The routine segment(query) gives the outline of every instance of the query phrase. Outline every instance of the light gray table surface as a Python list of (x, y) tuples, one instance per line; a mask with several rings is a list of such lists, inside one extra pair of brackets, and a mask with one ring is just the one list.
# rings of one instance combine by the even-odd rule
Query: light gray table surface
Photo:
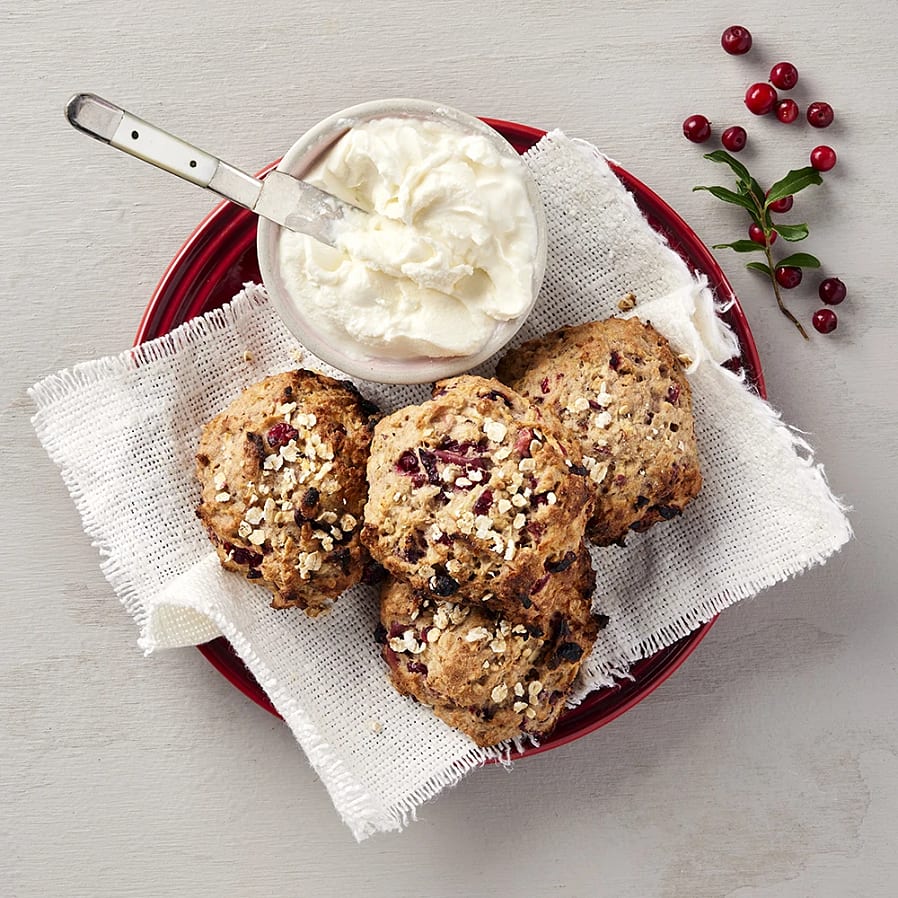
[[(158, 0), (154, 2), (0, 2), (0, 161), (4, 198), (0, 230), (0, 418), (3, 598), (0, 604), (0, 896), (541, 895), (781, 897), (898, 895), (898, 610), (896, 606), (896, 421), (895, 169), (898, 140), (898, 25), (894, 0), (726, 3), (448, 0), (412, 3), (353, 0), (291, 4)], [(721, 127), (742, 122), (754, 146), (741, 157), (766, 181), (801, 163), (814, 143), (832, 142), (841, 157), (825, 186), (802, 195), (800, 207), (813, 229), (806, 246), (849, 285), (837, 333), (804, 342), (777, 311), (767, 288), (732, 255), (717, 253), (743, 302), (760, 351), (771, 401), (814, 443), (834, 490), (851, 504), (856, 539), (828, 564), (726, 612), (684, 667), (634, 710), (589, 737), (515, 765), (478, 771), (425, 807), (408, 830), (355, 844), (287, 729), (234, 690), (194, 649), (141, 657), (134, 627), (111, 593), (63, 484), (33, 435), (26, 388), (47, 372), (128, 347), (156, 281), (214, 198), (75, 134), (62, 119), (62, 105), (75, 90), (94, 90), (253, 171), (281, 154), (299, 133), (330, 112), (364, 99), (409, 94), (590, 139), (667, 199), (709, 244), (742, 236), (742, 217), (691, 187), (722, 176), (679, 132), (683, 117), (700, 110)], [(741, 105), (742, 90), (781, 58), (798, 64), (800, 100), (829, 99), (838, 123), (825, 132), (753, 118)], [(729, 58), (717, 43), (724, 26), (742, 21), (756, 36), (752, 55)], [(809, 288), (791, 301), (806, 323), (819, 304)]]

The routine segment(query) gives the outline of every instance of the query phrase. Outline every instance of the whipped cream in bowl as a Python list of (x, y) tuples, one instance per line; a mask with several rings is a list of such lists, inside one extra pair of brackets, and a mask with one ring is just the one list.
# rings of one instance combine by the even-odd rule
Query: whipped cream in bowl
[(336, 113), (305, 134), (286, 154), (277, 167), (338, 197), (361, 210), (339, 222), (333, 247), (260, 218), (257, 243), (261, 273), (273, 304), (293, 334), (321, 359), (354, 376), (387, 383), (421, 383), (467, 371), (500, 350), (519, 329), (536, 302), (545, 267), (545, 218), (536, 183), (516, 152), (496, 131), (472, 116), (432, 102), (401, 99), (367, 103)]

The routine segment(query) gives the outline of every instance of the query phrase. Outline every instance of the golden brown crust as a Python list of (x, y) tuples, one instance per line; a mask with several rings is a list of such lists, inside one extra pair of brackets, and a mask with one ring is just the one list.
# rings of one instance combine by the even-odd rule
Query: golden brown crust
[(564, 609), (555, 612), (545, 625), (513, 623), (477, 604), (451, 602), (411, 588), (408, 584), (391, 578), (382, 586), (380, 639), (392, 683), (398, 691), (432, 707), (436, 716), (470, 736), (479, 746), (490, 746), (524, 733), (542, 737), (554, 727), (565, 706), (565, 700), (583, 662), (592, 648), (599, 625), (589, 610), (594, 576), (584, 547), (575, 566), (557, 577), (566, 583)]
[(577, 451), (561, 443), (555, 426), (522, 397), (493, 380), (464, 375), (438, 383), (431, 400), (384, 417), (375, 428), (368, 468), (370, 487), (362, 539), (375, 559), (394, 575), (441, 598), (479, 601), (488, 592), (489, 606), (516, 621), (543, 619), (552, 612), (552, 589), (544, 589), (551, 574), (570, 566), (576, 558), (589, 514), (590, 493)]
[(629, 530), (643, 531), (656, 522), (676, 517), (698, 493), (702, 484), (691, 407), (691, 391), (680, 360), (674, 354), (665, 338), (639, 318), (611, 319), (558, 330), (509, 352), (499, 364), (496, 377), (531, 400), (577, 440), (595, 495), (595, 509), (586, 534), (598, 546), (622, 541)]
[(202, 430), (196, 469), (203, 493), (197, 513), (205, 526), (224, 566), (264, 585), (274, 593), (274, 608), (301, 607), (311, 616), (328, 607), (346, 588), (358, 582), (369, 556), (359, 540), (368, 488), (364, 477), (376, 409), (350, 385), (311, 371), (299, 370), (275, 375), (249, 387)]

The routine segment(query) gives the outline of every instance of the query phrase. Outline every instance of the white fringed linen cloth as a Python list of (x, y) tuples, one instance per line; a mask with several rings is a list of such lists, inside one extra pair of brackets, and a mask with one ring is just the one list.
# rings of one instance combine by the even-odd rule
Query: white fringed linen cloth
[[(350, 589), (328, 614), (311, 620), (299, 611), (273, 611), (266, 590), (222, 569), (194, 512), (200, 493), (192, 471), (200, 428), (248, 385), (272, 373), (297, 367), (298, 345), (272, 309), (262, 288), (251, 284), (227, 306), (180, 326), (173, 333), (113, 357), (87, 362), (48, 377), (32, 388), (37, 435), (64, 477), (113, 590), (135, 620), (144, 652), (194, 644), (225, 636), (284, 717), (356, 839), (405, 826), (421, 804), (491, 757), (507, 756), (507, 748), (484, 750), (390, 687), (374, 636), (377, 597), (370, 586)], [(704, 485), (699, 497), (679, 519), (630, 536), (626, 546), (592, 550), (598, 577), (596, 605), (610, 619), (582, 671), (574, 701), (626, 674), (630, 664), (678, 640), (733, 603), (822, 562), (851, 537), (851, 527), (806, 442), (781, 421), (775, 410), (721, 363), (737, 354), (737, 340), (716, 315), (713, 295), (651, 228), (596, 148), (553, 131), (523, 157), (540, 186), (547, 212), (549, 240), (547, 275), (539, 302), (515, 343), (566, 325), (616, 315), (618, 301), (627, 291), (637, 294), (636, 314), (649, 321), (694, 361), (689, 370)], [(399, 387), (359, 382), (361, 391), (387, 411), (427, 398), (427, 387)], [(337, 374), (305, 351), (303, 365)], [(476, 373), (492, 374), (493, 360)]]

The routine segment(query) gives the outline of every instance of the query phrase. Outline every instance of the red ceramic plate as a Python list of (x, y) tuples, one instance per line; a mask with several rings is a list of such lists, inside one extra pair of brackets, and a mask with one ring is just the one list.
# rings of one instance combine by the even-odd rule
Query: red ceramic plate
[[(256, 220), (254, 214), (225, 202), (204, 219), (175, 256), (160, 281), (143, 316), (136, 338), (137, 343), (159, 337), (182, 323), (229, 301), (248, 280), (261, 281), (255, 248)], [(652, 226), (662, 234), (693, 270), (705, 274), (720, 300), (732, 303), (723, 317), (739, 337), (743, 355), (733, 363), (742, 367), (760, 395), (766, 396), (759, 358), (748, 324), (730, 284), (712, 256), (688, 225), (657, 195), (621, 167), (612, 163), (611, 168), (631, 193)], [(578, 707), (566, 711), (552, 735), (537, 748), (527, 748), (519, 757), (535, 754), (572, 741), (610, 722), (646, 697), (681, 665), (714, 624), (712, 620), (675, 644), (635, 664), (631, 670), (633, 679), (590, 695)], [(197, 648), (218, 671), (256, 704), (277, 715), (268, 697), (222, 637)], [(484, 119), (522, 153), (534, 145), (546, 132), (531, 127), (494, 119)]]

